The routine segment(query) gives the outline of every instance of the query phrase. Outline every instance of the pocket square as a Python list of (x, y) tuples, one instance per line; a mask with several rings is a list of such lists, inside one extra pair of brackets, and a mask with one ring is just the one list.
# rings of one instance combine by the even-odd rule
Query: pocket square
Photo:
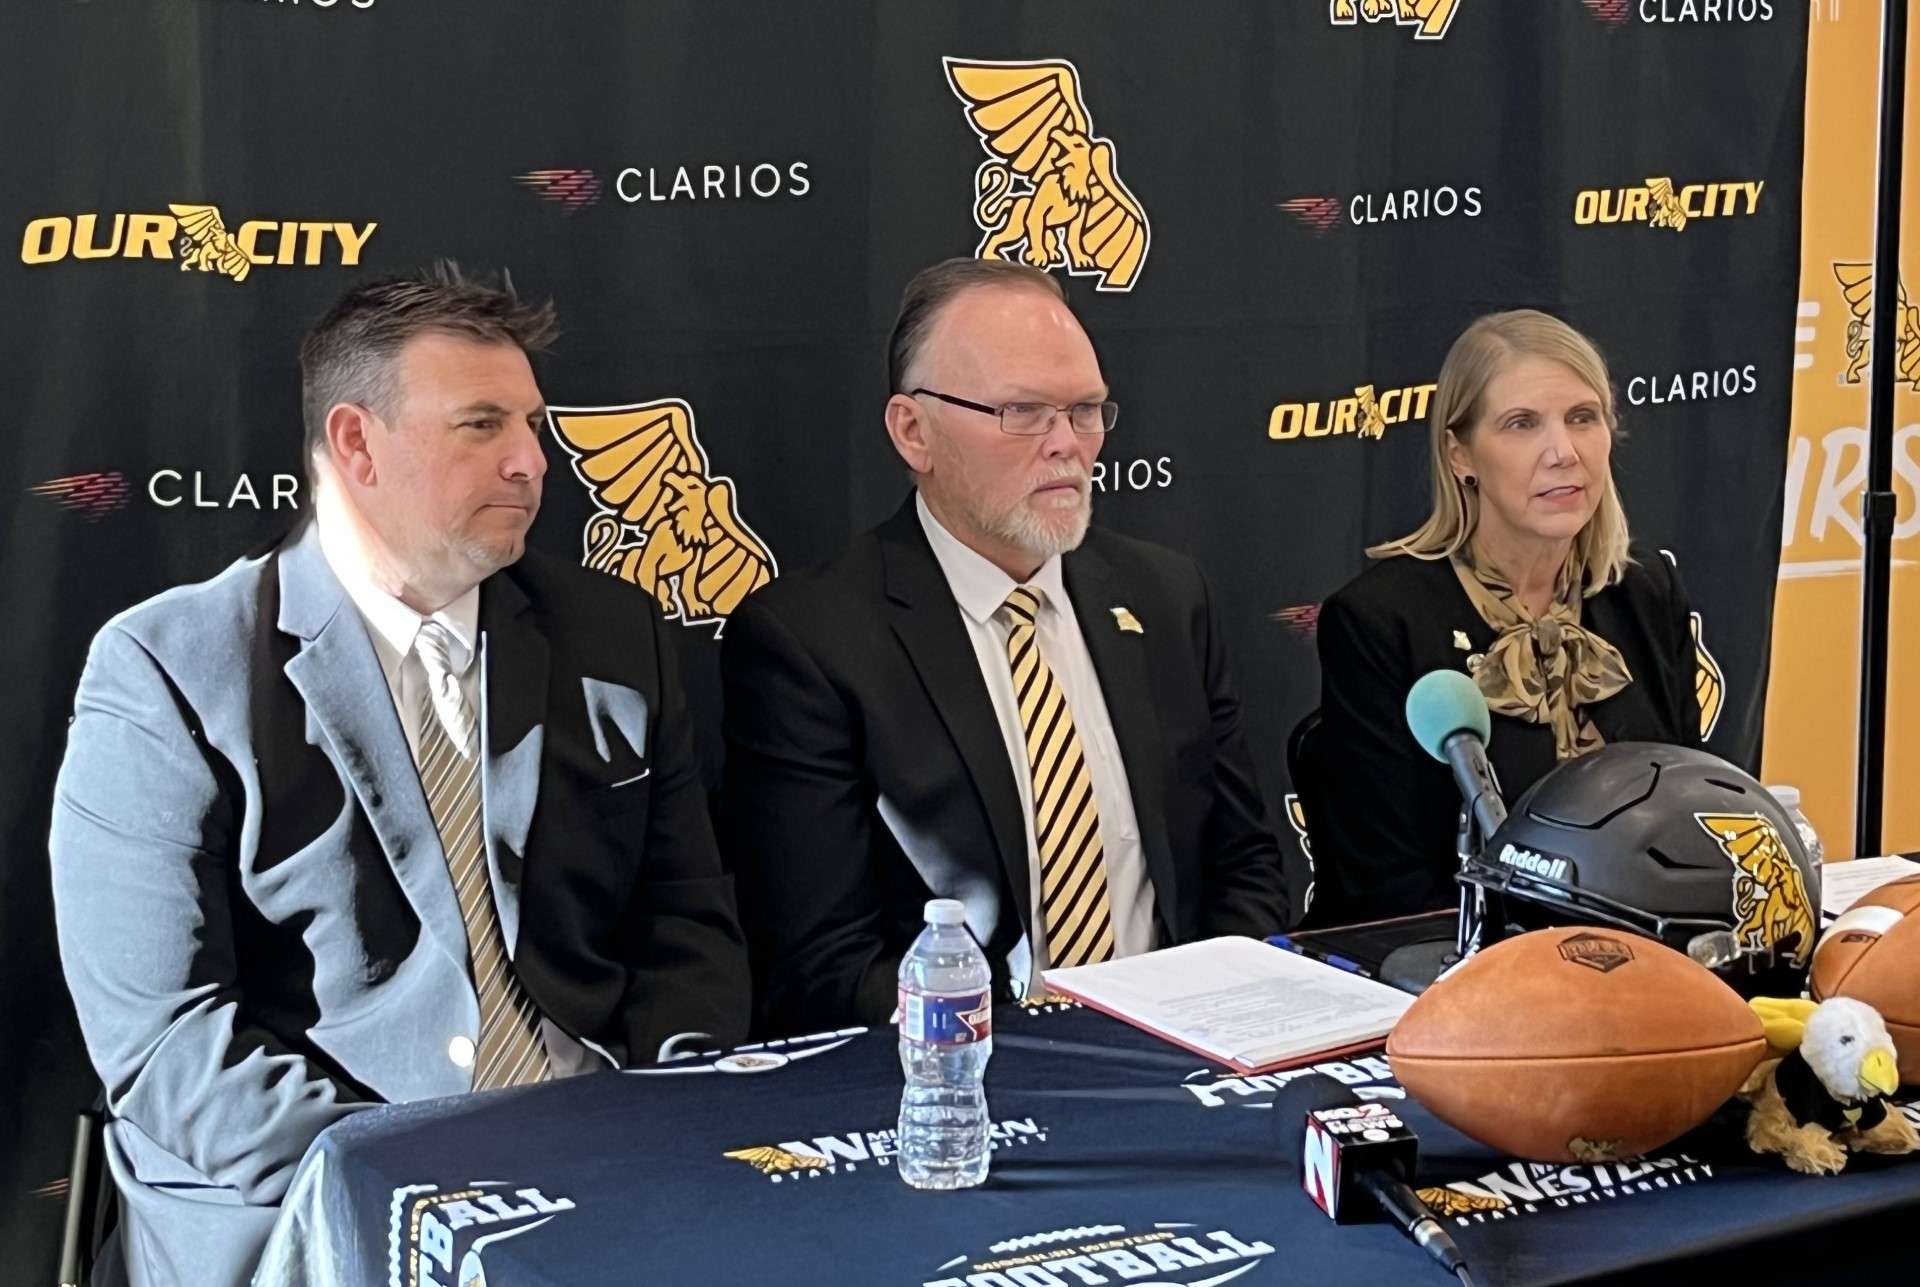
[(616, 755), (609, 737), (609, 726), (625, 742), (633, 757), (644, 761), (647, 757), (648, 706), (645, 696), (636, 690), (619, 684), (583, 677), (581, 681), (596, 751), (605, 762), (611, 763)]
[(1144, 633), (1142, 625), (1129, 609), (1123, 606), (1114, 606), (1110, 610), (1115, 620), (1117, 628), (1122, 632), (1140, 634)]

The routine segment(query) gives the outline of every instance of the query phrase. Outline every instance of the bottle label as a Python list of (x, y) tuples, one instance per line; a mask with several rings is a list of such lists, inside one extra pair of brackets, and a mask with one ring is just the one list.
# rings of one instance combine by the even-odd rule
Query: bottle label
[(898, 993), (901, 1035), (916, 1042), (948, 1045), (970, 1044), (991, 1037), (991, 991), (987, 990), (953, 994), (914, 993), (902, 988)]

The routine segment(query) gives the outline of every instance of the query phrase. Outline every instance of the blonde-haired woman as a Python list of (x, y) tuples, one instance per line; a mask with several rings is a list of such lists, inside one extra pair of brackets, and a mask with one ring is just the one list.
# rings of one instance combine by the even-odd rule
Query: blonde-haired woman
[(1627, 521), (1609, 469), (1618, 424), (1606, 366), (1593, 343), (1563, 322), (1539, 311), (1521, 310), (1480, 317), (1455, 341), (1442, 367), (1430, 414), (1432, 513), (1414, 533), (1368, 549), (1372, 565), (1323, 604), (1318, 637), (1323, 686), (1317, 780), (1302, 785), (1319, 874), (1315, 919), (1335, 922), (1453, 905), (1458, 798), (1448, 770), (1419, 749), (1405, 725), (1404, 702), (1414, 680), (1436, 668), (1472, 674), (1494, 713), (1489, 753), (1508, 803), (1559, 762), (1612, 742), (1632, 740), (1698, 745), (1700, 724), (1689, 608), (1674, 568), (1657, 552), (1630, 548)]

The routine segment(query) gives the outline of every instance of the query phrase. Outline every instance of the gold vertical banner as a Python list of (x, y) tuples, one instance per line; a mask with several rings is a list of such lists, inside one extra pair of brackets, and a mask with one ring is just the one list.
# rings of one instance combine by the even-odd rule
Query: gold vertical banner
[[(1916, 515), (1915, 483), (1920, 479), (1920, 313), (1910, 307), (1905, 286), (1920, 283), (1912, 267), (1904, 268), (1897, 336), (1874, 335), (1870, 322), (1881, 6), (1873, 0), (1810, 0), (1801, 279), (1778, 594), (1774, 615), (1763, 771), (1765, 781), (1800, 786), (1805, 810), (1834, 858), (1853, 854), (1863, 549), (1860, 502), (1867, 469), (1868, 384), (1873, 346), (1887, 341), (1899, 346), (1894, 483), (1899, 505), (1893, 557), (1886, 785), (1882, 846), (1887, 852), (1920, 849), (1920, 567), (1920, 516)], [(1920, 64), (1910, 38), (1907, 56), (1901, 241), (1905, 265), (1920, 264), (1914, 193), (1920, 174)]]

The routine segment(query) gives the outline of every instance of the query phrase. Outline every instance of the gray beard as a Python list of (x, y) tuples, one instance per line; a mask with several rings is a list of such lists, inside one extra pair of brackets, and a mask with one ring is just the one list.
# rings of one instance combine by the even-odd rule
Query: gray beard
[(1089, 482), (1082, 494), (1083, 502), (1070, 522), (1049, 521), (1022, 501), (1009, 510), (998, 514), (973, 513), (969, 516), (980, 530), (1027, 553), (1043, 562), (1077, 548), (1084, 539), (1090, 524), (1091, 513), (1090, 486)]

